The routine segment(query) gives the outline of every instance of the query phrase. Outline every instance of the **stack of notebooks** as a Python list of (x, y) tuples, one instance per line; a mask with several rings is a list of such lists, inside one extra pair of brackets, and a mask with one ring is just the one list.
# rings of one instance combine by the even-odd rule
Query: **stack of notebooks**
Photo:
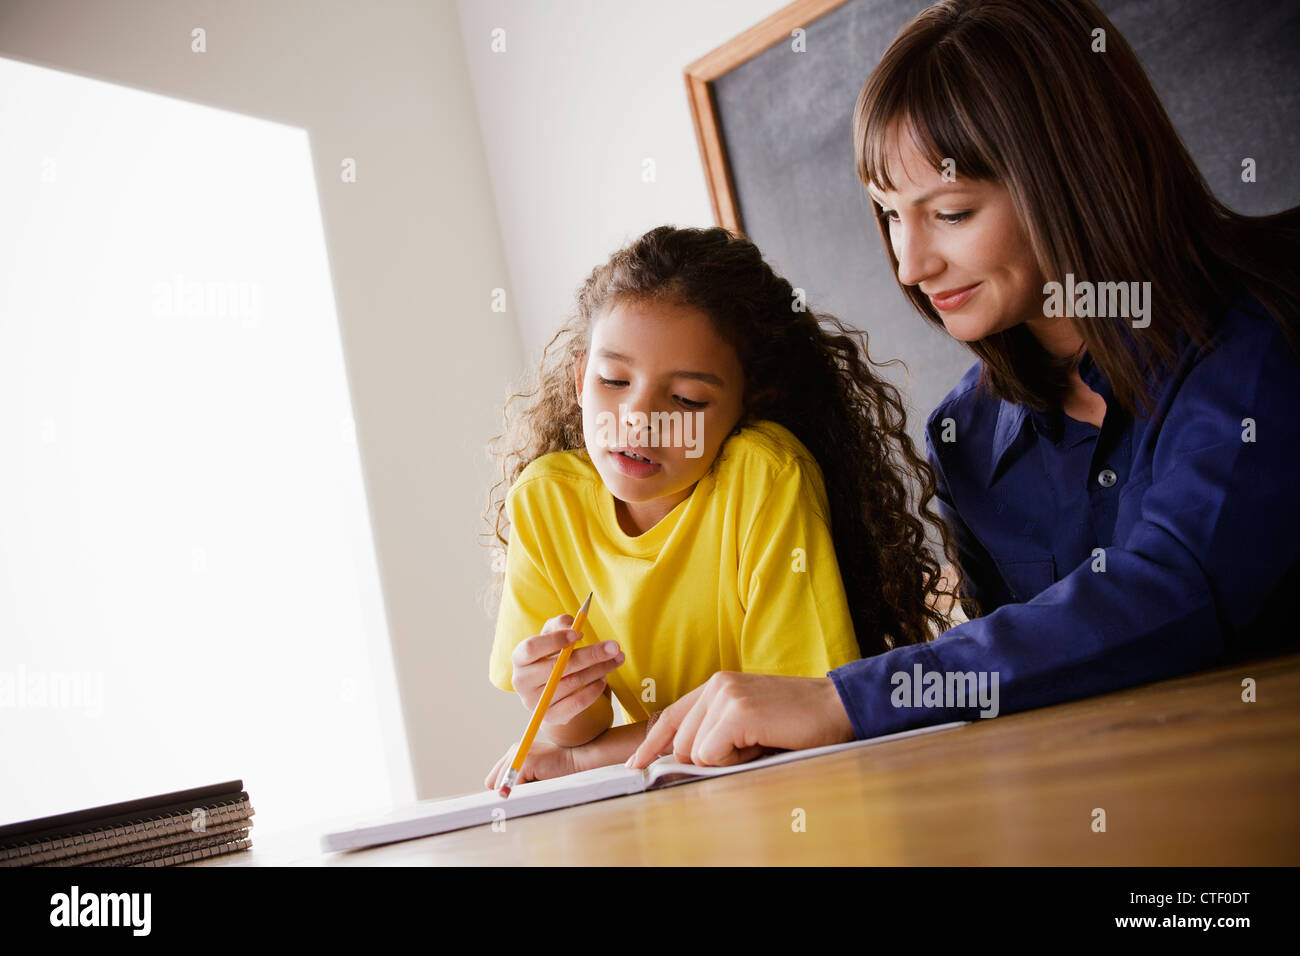
[(0, 826), (0, 867), (47, 866), (169, 866), (250, 848), (249, 830), (254, 812), (241, 780)]

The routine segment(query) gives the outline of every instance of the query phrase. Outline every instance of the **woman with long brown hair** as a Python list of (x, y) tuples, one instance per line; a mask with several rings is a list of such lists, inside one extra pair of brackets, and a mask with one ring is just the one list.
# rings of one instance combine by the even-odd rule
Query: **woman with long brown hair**
[[(739, 743), (794, 748), (1031, 708), (1166, 677), (1291, 639), (1285, 608), (1300, 581), (1300, 512), (1290, 487), (1300, 463), (1300, 275), (1300, 209), (1257, 219), (1236, 214), (1216, 200), (1193, 163), (1130, 46), (1090, 0), (945, 0), (925, 9), (901, 31), (861, 91), (853, 119), (857, 172), (871, 197), (897, 281), (922, 317), (968, 345), (979, 359), (928, 419), (927, 442), (942, 514), (959, 544), (960, 592), (970, 619), (934, 640), (845, 665), (819, 681), (720, 675), (673, 707), (632, 758), (641, 766), (671, 741), (679, 758), (721, 764), (740, 759)], [(993, 691), (990, 701), (954, 697), (976, 686)]]

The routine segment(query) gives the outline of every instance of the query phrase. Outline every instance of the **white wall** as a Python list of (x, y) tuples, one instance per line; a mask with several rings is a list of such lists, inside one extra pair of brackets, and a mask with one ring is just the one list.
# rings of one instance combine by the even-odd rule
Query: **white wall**
[[(658, 225), (715, 226), (682, 73), (687, 65), (787, 5), (783, 0), (665, 0), (656, 3), (616, 0), (459, 0), (460, 18), (487, 159), (511, 276), (514, 308), (530, 363), (571, 310), (575, 293), (592, 269), (627, 241)], [(493, 29), (504, 29), (506, 52), (492, 52)], [(654, 159), (655, 182), (642, 181), (643, 160)]]

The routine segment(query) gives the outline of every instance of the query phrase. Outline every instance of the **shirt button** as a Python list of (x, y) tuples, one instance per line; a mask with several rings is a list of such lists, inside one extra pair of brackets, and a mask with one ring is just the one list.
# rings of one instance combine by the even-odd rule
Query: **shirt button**
[(1117, 480), (1117, 474), (1112, 470), (1108, 468), (1102, 470), (1098, 475), (1097, 479), (1100, 485), (1108, 488), (1114, 485)]

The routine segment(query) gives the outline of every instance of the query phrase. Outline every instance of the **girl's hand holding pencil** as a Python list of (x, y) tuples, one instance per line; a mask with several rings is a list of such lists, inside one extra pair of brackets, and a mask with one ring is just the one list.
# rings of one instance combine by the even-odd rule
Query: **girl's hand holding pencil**
[[(597, 645), (575, 649), (571, 654), (563, 676), (557, 686), (543, 722), (544, 728), (566, 724), (582, 713), (598, 699), (606, 688), (605, 676), (623, 663), (624, 655), (615, 641), (606, 641)], [(512, 654), (513, 671), (512, 685), (526, 708), (531, 711), (536, 707), (561, 650), (579, 640), (581, 635), (568, 627), (573, 623), (573, 617), (567, 614), (547, 620), (541, 634), (522, 640)]]
[[(533, 742), (515, 783), (524, 783), (567, 775), (578, 771), (575, 752), (577, 748), (559, 746), (547, 741), (538, 739)], [(485, 789), (499, 791), (519, 747), (517, 742), (500, 758), (485, 779)]]
[[(523, 773), (537, 733), (550, 713), (560, 685), (573, 667), (574, 645), (580, 639), (594, 593), (588, 595), (572, 621), (560, 621), (562, 631), (552, 630), (528, 639), (520, 644), (530, 643), (535, 646), (521, 655), (516, 648), (513, 673), (518, 676), (525, 668), (549, 665), (549, 673), (533, 707), (528, 727), (501, 777), (497, 790), (501, 797), (506, 798)], [(604, 674), (621, 664), (624, 657), (612, 641), (591, 649), (599, 652), (598, 662), (574, 667), (575, 672), (569, 679), (577, 683), (578, 689), (567, 698), (573, 711), (565, 719), (565, 723), (586, 712), (588, 706), (577, 710), (572, 703), (572, 698), (588, 695), (595, 686), (592, 704), (604, 693)], [(558, 651), (552, 660), (542, 657), (546, 652), (543, 648), (557, 641)], [(500, 776), (500, 764), (492, 776)], [(603, 720), (607, 721), (611, 714), (606, 710)]]

